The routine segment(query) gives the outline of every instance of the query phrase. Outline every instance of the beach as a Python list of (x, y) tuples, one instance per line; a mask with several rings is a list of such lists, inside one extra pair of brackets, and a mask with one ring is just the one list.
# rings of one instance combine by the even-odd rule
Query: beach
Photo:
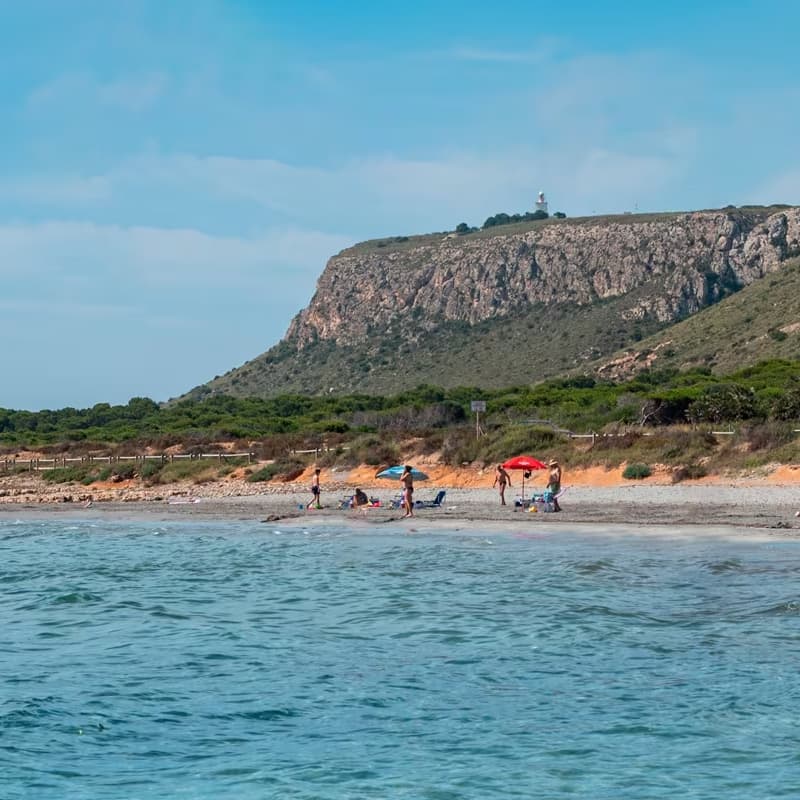
[[(707, 481), (675, 484), (648, 482), (566, 482), (567, 489), (561, 499), (562, 513), (530, 513), (513, 505), (521, 490), (518, 483), (507, 491), (505, 508), (500, 505), (497, 491), (487, 486), (446, 487), (439, 481), (417, 486), (415, 499), (432, 499), (439, 487), (447, 489), (442, 507), (417, 509), (414, 518), (401, 522), (409, 527), (435, 526), (440, 523), (484, 524), (568, 527), (583, 524), (623, 526), (730, 526), (771, 529), (784, 535), (800, 535), (800, 519), (794, 515), (800, 507), (800, 486), (742, 479), (713, 482)], [(111, 488), (36, 485), (10, 494), (9, 478), (0, 480), (0, 514), (4, 517), (19, 515), (103, 515), (157, 519), (225, 519), (299, 522), (305, 525), (327, 524), (337, 520), (361, 526), (400, 522), (402, 511), (390, 508), (389, 503), (398, 486), (360, 484), (371, 495), (381, 498), (381, 506), (361, 511), (337, 508), (341, 500), (353, 492), (351, 483), (322, 478), (322, 509), (305, 509), (311, 494), (303, 481), (286, 484), (259, 484), (231, 481), (197, 485), (179, 484), (150, 488), (129, 485)], [(526, 486), (526, 497), (542, 488)]]

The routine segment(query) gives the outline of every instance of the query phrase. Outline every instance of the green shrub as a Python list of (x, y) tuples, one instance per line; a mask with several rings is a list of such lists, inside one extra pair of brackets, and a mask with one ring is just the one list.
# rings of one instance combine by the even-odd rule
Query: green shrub
[(642, 463), (633, 463), (626, 466), (622, 476), (624, 479), (633, 480), (640, 480), (649, 477), (652, 473), (650, 466)]
[(135, 462), (118, 462), (112, 466), (112, 474), (115, 479), (120, 481), (133, 479), (136, 475), (137, 471), (137, 466)]
[(800, 386), (793, 386), (775, 399), (772, 408), (772, 415), (779, 420), (800, 420)]
[(719, 384), (708, 387), (699, 397), (692, 401), (687, 409), (686, 416), (691, 422), (708, 422), (715, 423), (764, 417), (764, 410), (755, 392), (735, 384)]
[(246, 479), (249, 482), (267, 482), (272, 480), (277, 473), (277, 471), (274, 464), (271, 464), (251, 472)]
[(351, 466), (362, 464), (378, 467), (388, 464), (392, 465), (399, 463), (399, 449), (396, 442), (386, 436), (374, 434), (360, 437), (352, 442), (349, 450), (342, 454), (342, 462)]
[(149, 460), (145, 460), (141, 467), (140, 472), (141, 478), (145, 480), (151, 480), (162, 471), (165, 465), (163, 461)]
[(677, 483), (686, 480), (690, 480), (702, 478), (708, 474), (706, 467), (700, 464), (693, 463), (678, 467), (672, 472), (672, 482)]
[(541, 458), (557, 444), (563, 441), (552, 429), (522, 425), (520, 426), (510, 426), (493, 441), (488, 437), (481, 441), (482, 456), (486, 462), (500, 462), (513, 456), (525, 454)]
[(265, 482), (280, 479), (287, 481), (297, 478), (305, 469), (304, 465), (296, 461), (285, 461), (279, 462), (277, 461), (252, 472), (247, 478), (247, 482)]
[(91, 473), (91, 467), (88, 465), (81, 465), (77, 466), (62, 467), (41, 471), (41, 476), (44, 480), (53, 483), (83, 482)]
[(187, 459), (172, 462), (164, 465), (162, 469), (150, 479), (153, 484), (164, 484), (184, 480), (192, 479), (209, 468), (209, 462), (198, 459)]

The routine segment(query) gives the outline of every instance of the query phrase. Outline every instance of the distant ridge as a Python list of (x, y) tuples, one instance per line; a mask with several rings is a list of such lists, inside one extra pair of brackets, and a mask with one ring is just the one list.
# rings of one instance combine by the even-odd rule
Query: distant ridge
[[(195, 398), (216, 394), (267, 396), (286, 393), (393, 393), (423, 383), (493, 387), (532, 382), (579, 369), (612, 374), (611, 356), (625, 349), (636, 356), (669, 338), (668, 329), (771, 275), (758, 302), (775, 304), (770, 316), (781, 319), (786, 305), (786, 330), (752, 337), (737, 357), (757, 360), (775, 352), (796, 353), (797, 335), (785, 289), (795, 285), (796, 258), (800, 257), (800, 207), (776, 206), (526, 222), (457, 236), (439, 234), (379, 240), (359, 244), (329, 259), (310, 305), (294, 318), (283, 340), (262, 355), (188, 393)], [(663, 363), (706, 363), (723, 370), (733, 359), (694, 349), (691, 340), (712, 338), (697, 327), (675, 346), (661, 345)], [(720, 354), (730, 343), (720, 342)]]

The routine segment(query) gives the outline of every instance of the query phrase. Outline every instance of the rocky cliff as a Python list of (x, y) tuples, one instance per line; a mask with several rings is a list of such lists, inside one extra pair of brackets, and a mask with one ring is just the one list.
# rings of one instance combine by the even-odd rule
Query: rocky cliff
[[(437, 235), (364, 243), (334, 256), (323, 271), (311, 304), (293, 320), (281, 345), (201, 389), (246, 394), (272, 394), (287, 391), (389, 391), (424, 382), (452, 385), (514, 383), (556, 373), (615, 350), (638, 337), (686, 317), (776, 270), (788, 259), (800, 253), (800, 209), (795, 207), (730, 209), (716, 211), (537, 222), (496, 228), (463, 236)], [(536, 368), (515, 366), (507, 345), (523, 347), (528, 360), (535, 351)]]

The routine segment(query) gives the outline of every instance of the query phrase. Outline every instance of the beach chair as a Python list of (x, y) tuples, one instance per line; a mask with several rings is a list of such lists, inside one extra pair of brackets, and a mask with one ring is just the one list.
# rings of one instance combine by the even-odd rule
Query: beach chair
[(446, 490), (440, 490), (434, 500), (418, 500), (414, 502), (414, 508), (441, 508), (446, 494)]
[(531, 506), (529, 510), (535, 509), (542, 512), (556, 512), (556, 502), (563, 496), (566, 491), (567, 487), (562, 487), (558, 493), (554, 495), (550, 491), (546, 491), (541, 494), (537, 494), (533, 496)]

